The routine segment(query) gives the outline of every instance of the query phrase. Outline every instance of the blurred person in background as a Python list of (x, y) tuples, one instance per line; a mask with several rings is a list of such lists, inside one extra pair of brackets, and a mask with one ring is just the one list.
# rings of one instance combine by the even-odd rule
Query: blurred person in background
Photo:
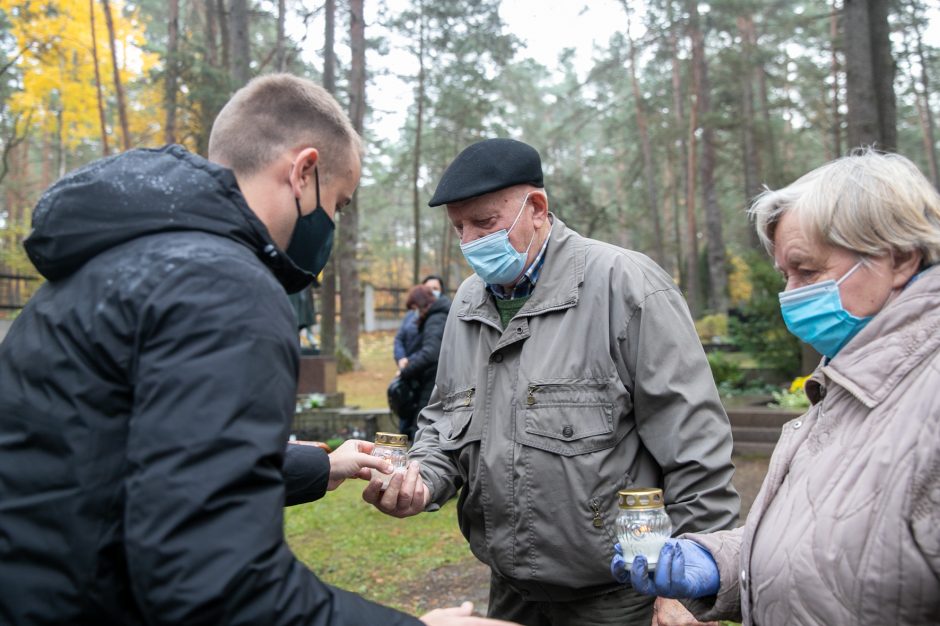
[[(399, 370), (405, 366), (407, 356), (415, 350), (418, 339), (418, 314), (414, 309), (406, 305), (407, 310), (394, 340), (393, 357)], [(420, 284), (430, 288), (435, 298), (439, 297), (445, 293), (442, 277), (435, 275), (427, 275)]]

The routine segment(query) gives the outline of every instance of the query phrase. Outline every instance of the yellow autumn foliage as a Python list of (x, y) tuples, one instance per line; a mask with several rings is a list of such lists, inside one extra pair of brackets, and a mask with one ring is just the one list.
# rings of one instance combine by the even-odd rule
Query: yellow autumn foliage
[(753, 289), (750, 274), (750, 270), (746, 262), (741, 256), (729, 253), (728, 258), (730, 266), (730, 270), (728, 278), (728, 286), (730, 301), (733, 306), (739, 306), (751, 300)]
[[(61, 131), (61, 141), (66, 148), (73, 149), (84, 143), (101, 141), (101, 133), (92, 46), (91, 11), (93, 7), (99, 72), (111, 150), (119, 150), (122, 144), (116, 104), (116, 95), (107, 26), (102, 5), (98, 0), (58, 0), (54, 2), (0, 0), (0, 10), (6, 14), (21, 55), (16, 63), (21, 71), (20, 89), (10, 99), (10, 112), (29, 116), (30, 123), (45, 134), (56, 135)], [(112, 0), (111, 5), (120, 77), (124, 88), (132, 145), (151, 144), (159, 135), (160, 86), (149, 80), (149, 72), (159, 61), (158, 56), (144, 50), (144, 28), (134, 12), (125, 17), (122, 0)]]

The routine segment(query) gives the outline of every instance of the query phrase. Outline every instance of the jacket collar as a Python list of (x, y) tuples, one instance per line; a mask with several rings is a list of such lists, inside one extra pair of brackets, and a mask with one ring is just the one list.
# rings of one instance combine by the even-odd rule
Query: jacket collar
[(870, 409), (881, 403), (900, 381), (927, 358), (934, 355), (940, 347), (940, 265), (927, 270), (882, 311), (828, 363), (821, 364), (806, 385), (808, 397), (814, 404), (825, 398), (827, 385), (830, 381), (844, 388)]
[[(585, 243), (583, 238), (574, 231), (567, 228), (560, 219), (552, 215), (553, 223), (545, 258), (536, 288), (517, 316), (522, 317), (532, 317), (546, 312), (573, 307), (578, 303), (580, 287), (584, 279), (585, 257)], [(474, 274), (469, 280), (466, 294), (461, 299), (457, 317), (464, 320), (478, 319), (500, 328), (499, 316), (492, 296), (486, 288), (484, 281)]]

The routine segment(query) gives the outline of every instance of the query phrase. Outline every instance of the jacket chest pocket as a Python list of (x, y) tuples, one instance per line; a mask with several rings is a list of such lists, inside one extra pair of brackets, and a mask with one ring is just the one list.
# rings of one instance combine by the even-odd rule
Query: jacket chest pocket
[(457, 450), (469, 443), (481, 440), (482, 430), (472, 423), (475, 399), (475, 388), (467, 388), (444, 396), (442, 409), (444, 423), (439, 428), (441, 449), (447, 451)]
[(572, 456), (589, 453), (612, 447), (617, 443), (618, 435), (614, 427), (614, 403), (609, 396), (607, 381), (589, 381), (541, 383), (534, 381), (528, 387), (520, 411), (522, 418), (517, 425), (517, 441), (521, 444), (563, 456)]

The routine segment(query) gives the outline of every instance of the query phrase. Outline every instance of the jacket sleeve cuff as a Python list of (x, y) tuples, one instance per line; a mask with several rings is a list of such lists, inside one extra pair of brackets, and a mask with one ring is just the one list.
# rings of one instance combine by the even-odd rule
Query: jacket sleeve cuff
[(288, 444), (282, 471), (284, 477), (286, 493), (285, 506), (290, 506), (314, 501), (323, 497), (326, 493), (329, 480), (330, 462), (327, 453), (319, 447), (299, 444)]
[(740, 550), (743, 527), (732, 530), (705, 534), (685, 534), (680, 537), (697, 543), (708, 551), (713, 557), (719, 569), (719, 589), (717, 595), (702, 598), (682, 600), (687, 609), (701, 622), (724, 620), (741, 621), (740, 574)]

